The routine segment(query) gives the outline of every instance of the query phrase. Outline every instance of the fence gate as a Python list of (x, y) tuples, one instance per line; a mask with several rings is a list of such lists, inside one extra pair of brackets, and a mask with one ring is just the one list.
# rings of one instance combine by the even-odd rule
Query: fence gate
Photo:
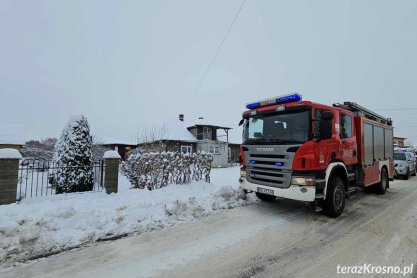
[[(17, 189), (16, 200), (19, 201), (25, 198), (37, 197), (51, 195), (55, 194), (55, 188), (50, 183), (50, 177), (53, 176), (60, 169), (69, 168), (56, 163), (57, 162), (34, 159), (24, 159), (19, 166), (19, 175)], [(94, 183), (92, 191), (102, 191), (104, 186), (104, 176), (105, 164), (103, 160), (102, 160), (91, 163), (93, 164), (89, 167), (93, 170)], [(77, 168), (85, 168), (83, 167), (74, 167)]]

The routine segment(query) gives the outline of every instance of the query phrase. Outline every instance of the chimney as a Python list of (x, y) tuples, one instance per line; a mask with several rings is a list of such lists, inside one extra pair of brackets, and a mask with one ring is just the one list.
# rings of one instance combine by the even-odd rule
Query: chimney
[(184, 114), (179, 114), (179, 120), (183, 122), (184, 120)]

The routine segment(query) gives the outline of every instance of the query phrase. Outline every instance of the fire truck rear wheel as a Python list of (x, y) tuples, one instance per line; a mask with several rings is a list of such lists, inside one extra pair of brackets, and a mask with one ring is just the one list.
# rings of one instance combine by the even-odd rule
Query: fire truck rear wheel
[(258, 192), (256, 192), (256, 196), (263, 201), (274, 201), (276, 198), (276, 196), (269, 195), (260, 193)]
[(388, 172), (386, 168), (385, 167), (381, 169), (381, 177), (380, 182), (377, 186), (378, 195), (379, 194), (385, 194), (387, 189), (389, 185), (389, 181)]
[(326, 197), (326, 199), (324, 202), (324, 207), (323, 207), (325, 214), (326, 214), (331, 217), (337, 217), (343, 212), (345, 204), (345, 199), (346, 197), (344, 181), (339, 177), (334, 177), (331, 181), (328, 186)]

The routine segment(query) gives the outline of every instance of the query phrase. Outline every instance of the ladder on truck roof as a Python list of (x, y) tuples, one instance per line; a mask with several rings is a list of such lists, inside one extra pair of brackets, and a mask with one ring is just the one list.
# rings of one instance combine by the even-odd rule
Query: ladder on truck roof
[(339, 108), (347, 110), (353, 112), (358, 116), (363, 116), (368, 119), (376, 121), (387, 125), (392, 126), (392, 122), (391, 118), (386, 118), (368, 109), (361, 106), (354, 102), (345, 102), (342, 104), (338, 104), (340, 103), (333, 104), (333, 106)]

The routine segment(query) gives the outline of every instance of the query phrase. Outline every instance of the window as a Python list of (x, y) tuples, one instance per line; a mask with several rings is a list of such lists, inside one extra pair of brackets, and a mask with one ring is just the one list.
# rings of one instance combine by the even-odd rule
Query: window
[(352, 136), (352, 117), (348, 115), (341, 114), (340, 133), (340, 138), (342, 139), (351, 138)]
[(210, 146), (210, 150), (209, 152), (213, 154), (220, 154), (219, 150), (219, 146)]
[(186, 153), (191, 153), (192, 151), (192, 147), (190, 146), (181, 146), (181, 153), (185, 154)]
[(228, 149), (228, 161), (231, 162), (232, 158), (232, 152), (230, 146)]
[(404, 161), (406, 160), (406, 156), (405, 153), (394, 153), (394, 159), (397, 160), (404, 160)]
[(203, 140), (207, 140), (205, 139), (211, 140), (212, 138), (212, 129), (208, 127), (203, 127)]
[(244, 129), (244, 138), (246, 144), (269, 144), (273, 143), (284, 144), (288, 144), (303, 143), (309, 140), (309, 137), (311, 133), (311, 121), (310, 116), (311, 112), (308, 110), (300, 110), (299, 109), (292, 111), (285, 111), (277, 113), (255, 115), (250, 117), (246, 122)]

